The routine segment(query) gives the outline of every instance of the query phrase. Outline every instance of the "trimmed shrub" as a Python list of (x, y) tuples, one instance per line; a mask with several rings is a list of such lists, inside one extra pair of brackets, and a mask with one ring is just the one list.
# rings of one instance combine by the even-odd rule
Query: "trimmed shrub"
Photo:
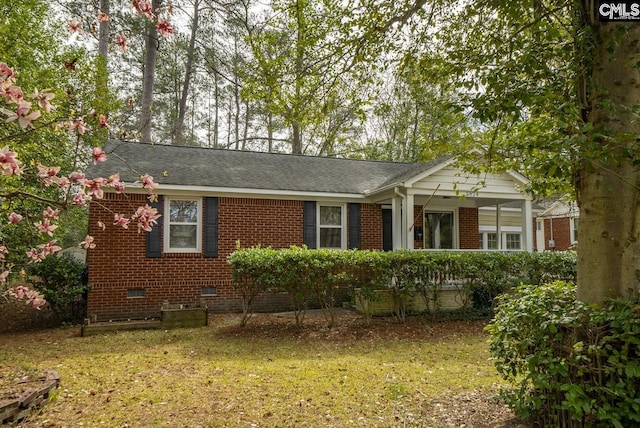
[(519, 286), (513, 293), (501, 296), (493, 322), (486, 329), (491, 333), (490, 350), (498, 371), (512, 386), (502, 391), (502, 396), (517, 415), (545, 427), (621, 427), (640, 426), (640, 304), (627, 300), (610, 301), (603, 307), (589, 306), (575, 299), (575, 285), (565, 282), (557, 282), (542, 286)]
[[(526, 279), (558, 278), (570, 281), (575, 280), (575, 253), (533, 253), (397, 251), (391, 252), (353, 250), (314, 250), (295, 246), (290, 248), (277, 250), (266, 248), (239, 249), (229, 256), (234, 287), (239, 290), (243, 298), (243, 326), (249, 318), (254, 298), (267, 291), (287, 292), (291, 298), (297, 325), (302, 324), (307, 307), (312, 303), (323, 308), (329, 327), (333, 325), (337, 289), (347, 287), (356, 295), (375, 299), (375, 290), (391, 290), (393, 297), (393, 313), (401, 322), (407, 316), (408, 300), (417, 294), (424, 300), (426, 309), (434, 319), (439, 310), (441, 292), (445, 286), (455, 289), (463, 318), (469, 313), (488, 315), (492, 313), (495, 297)], [(541, 271), (551, 268), (551, 272)]]

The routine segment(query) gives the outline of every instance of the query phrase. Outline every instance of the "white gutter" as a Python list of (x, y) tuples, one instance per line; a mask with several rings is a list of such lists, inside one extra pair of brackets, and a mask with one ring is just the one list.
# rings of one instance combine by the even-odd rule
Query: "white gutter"
[[(239, 188), (219, 187), (197, 186), (169, 185), (159, 184), (156, 190), (162, 193), (177, 193), (230, 195), (234, 196), (241, 195), (268, 198), (271, 196), (276, 197), (287, 197), (295, 199), (313, 198), (314, 199), (366, 199), (365, 195), (357, 193), (315, 192), (296, 191), (284, 190), (274, 190)], [(141, 183), (126, 183), (126, 188), (125, 192), (132, 193), (146, 193), (147, 190), (142, 188)], [(111, 190), (105, 187), (104, 191)]]

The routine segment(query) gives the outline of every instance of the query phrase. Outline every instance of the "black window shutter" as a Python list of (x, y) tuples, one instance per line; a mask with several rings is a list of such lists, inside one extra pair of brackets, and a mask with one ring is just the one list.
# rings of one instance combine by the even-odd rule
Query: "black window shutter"
[(204, 202), (204, 257), (218, 257), (218, 197), (205, 197)]
[(162, 255), (162, 231), (164, 222), (163, 213), (164, 204), (163, 204), (163, 195), (157, 195), (157, 201), (150, 203), (151, 208), (156, 208), (160, 216), (150, 232), (147, 232), (146, 241), (146, 256), (149, 258), (160, 258)]
[(357, 203), (348, 203), (348, 221), (349, 225), (348, 234), (348, 248), (353, 249), (360, 248), (361, 244), (361, 204)]
[(316, 248), (316, 201), (305, 201), (303, 208), (303, 242), (307, 247), (312, 249)]

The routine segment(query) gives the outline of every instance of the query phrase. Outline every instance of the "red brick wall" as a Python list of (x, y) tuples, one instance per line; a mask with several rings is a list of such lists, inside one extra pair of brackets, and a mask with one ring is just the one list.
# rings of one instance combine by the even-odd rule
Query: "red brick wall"
[(361, 207), (361, 247), (358, 249), (369, 250), (378, 250), (382, 248), (382, 205), (362, 204)]
[[(545, 218), (544, 220), (545, 250), (556, 251), (567, 251), (571, 246), (570, 219), (567, 217), (562, 217), (560, 218)], [(555, 240), (555, 247), (553, 248), (549, 247), (549, 240), (551, 239)], [(552, 234), (552, 228), (553, 230), (553, 237)]]
[[(303, 201), (298, 201), (219, 197), (219, 258), (205, 258), (199, 254), (186, 254), (166, 253), (159, 258), (146, 258), (146, 233), (138, 233), (134, 228), (126, 230), (112, 226), (114, 213), (130, 214), (138, 206), (145, 203), (145, 195), (126, 195), (107, 194), (104, 201), (90, 204), (90, 233), (95, 239), (96, 248), (89, 251), (89, 282), (92, 287), (88, 299), (88, 314), (97, 316), (99, 320), (158, 317), (163, 300), (168, 300), (172, 303), (195, 303), (200, 301), (202, 287), (216, 287), (217, 295), (204, 298), (210, 310), (215, 312), (236, 311), (241, 310), (241, 297), (231, 286), (231, 274), (226, 259), (236, 248), (237, 240), (243, 248), (259, 245), (280, 248), (303, 244)], [(382, 242), (381, 206), (363, 204), (361, 211), (361, 249), (381, 249)], [(261, 297), (256, 303), (256, 309), (262, 311), (282, 309), (290, 304), (288, 296), (269, 294)], [(127, 298), (127, 289), (145, 289), (144, 298)], [(108, 225), (104, 232), (96, 225), (100, 221)]]
[(479, 247), (480, 236), (479, 231), (479, 217), (477, 208), (459, 208), (459, 233), (460, 249), (478, 249)]

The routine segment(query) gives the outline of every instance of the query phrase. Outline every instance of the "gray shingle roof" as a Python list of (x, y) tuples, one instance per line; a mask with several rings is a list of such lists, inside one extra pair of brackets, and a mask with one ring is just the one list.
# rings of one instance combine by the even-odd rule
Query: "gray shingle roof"
[(362, 194), (395, 184), (429, 169), (443, 161), (442, 159), (425, 164), (418, 164), (355, 160), (346, 159), (212, 149), (115, 141), (109, 141), (104, 149), (107, 154), (107, 161), (90, 166), (86, 172), (88, 177), (107, 177), (118, 172), (124, 182), (134, 182), (143, 174), (151, 174), (157, 183), (169, 185), (256, 189), (301, 192), (320, 192), (354, 194)]

